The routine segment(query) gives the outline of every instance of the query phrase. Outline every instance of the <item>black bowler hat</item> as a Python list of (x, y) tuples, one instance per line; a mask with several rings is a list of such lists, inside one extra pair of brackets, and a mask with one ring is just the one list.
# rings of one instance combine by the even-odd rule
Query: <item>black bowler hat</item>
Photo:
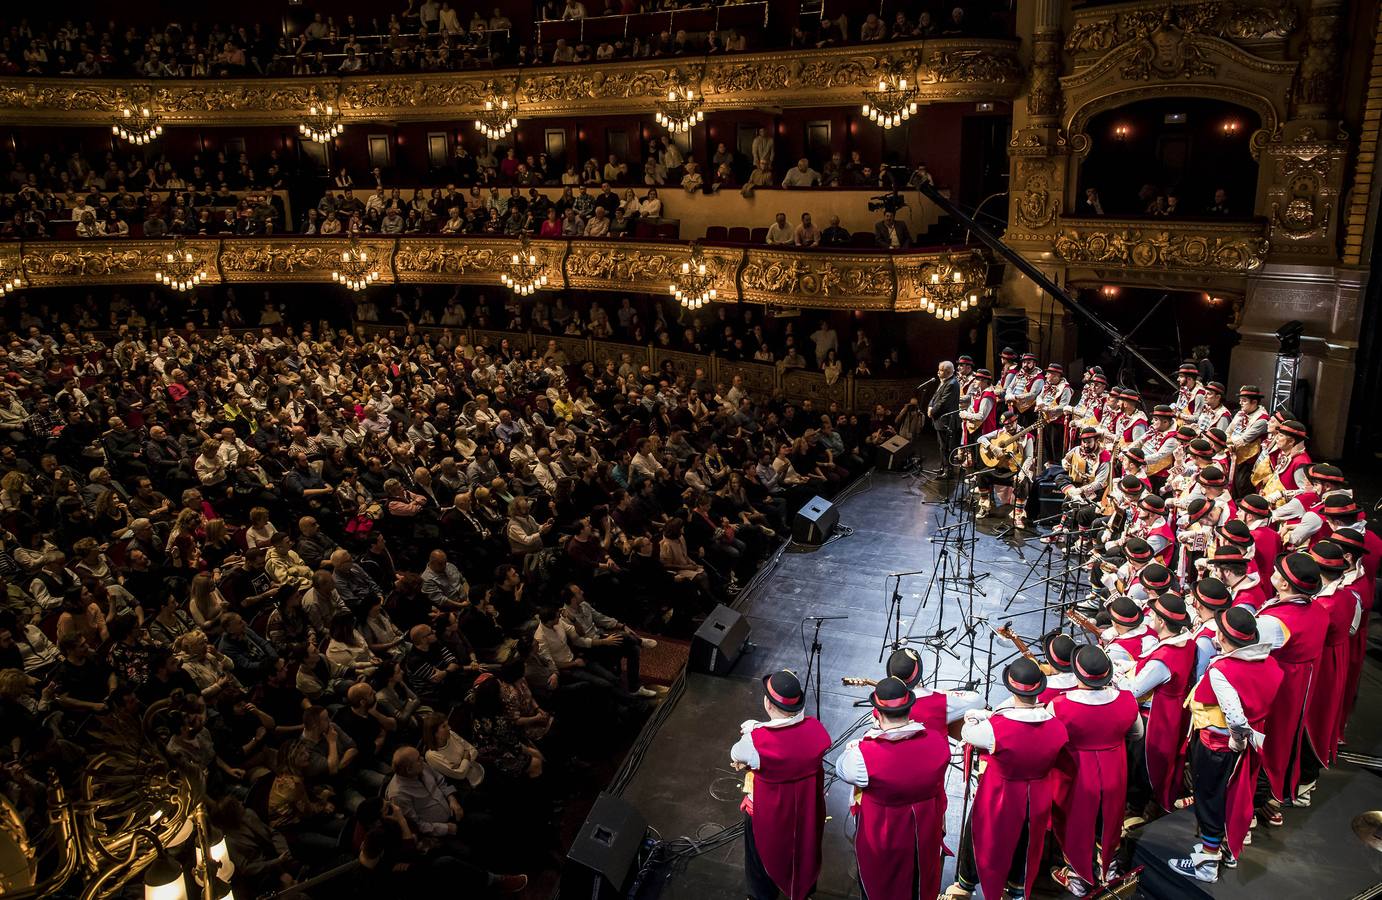
[(790, 670), (783, 670), (763, 677), (762, 681), (769, 701), (775, 707), (785, 712), (792, 713), (800, 712), (805, 707), (805, 694), (798, 677)]
[(1247, 547), (1254, 544), (1254, 537), (1246, 523), (1240, 520), (1234, 519), (1223, 524), (1218, 530), (1220, 536), (1230, 543), (1240, 547)]
[(1113, 676), (1110, 659), (1104, 650), (1093, 644), (1085, 644), (1079, 648), (1075, 655), (1073, 669), (1076, 679), (1083, 685), (1095, 688), (1103, 687), (1111, 681)]
[(1342, 572), (1349, 567), (1341, 545), (1330, 540), (1320, 540), (1310, 551), (1310, 556), (1314, 559), (1321, 570), (1336, 573)]
[(1188, 625), (1190, 621), (1184, 598), (1180, 594), (1168, 591), (1152, 599), (1149, 604), (1150, 608), (1165, 621), (1174, 630), (1179, 630)]
[(1073, 638), (1067, 634), (1059, 632), (1047, 636), (1044, 642), (1044, 655), (1049, 665), (1058, 672), (1069, 672), (1072, 667), (1077, 645)]
[(1127, 558), (1136, 562), (1142, 562), (1151, 559), (1154, 555), (1154, 551), (1150, 544), (1143, 538), (1134, 536), (1126, 541), (1124, 547), (1124, 553)]
[(875, 710), (886, 715), (898, 716), (907, 714), (915, 701), (915, 696), (907, 685), (897, 677), (890, 676), (879, 681), (870, 697), (870, 701)]
[(1324, 517), (1342, 519), (1349, 522), (1356, 521), (1360, 511), (1358, 506), (1351, 494), (1341, 491), (1338, 491), (1325, 495), (1320, 512)]
[(1142, 493), (1145, 489), (1145, 484), (1135, 476), (1131, 475), (1127, 475), (1120, 479), (1119, 486), (1120, 490), (1126, 495), (1131, 496), (1136, 496)]
[(1134, 627), (1142, 623), (1144, 616), (1144, 612), (1131, 597), (1121, 595), (1114, 598), (1109, 607), (1110, 615), (1114, 623), (1127, 627)]
[(1159, 563), (1151, 563), (1144, 567), (1139, 574), (1139, 579), (1144, 586), (1157, 590), (1169, 587), (1172, 577), (1170, 570), (1165, 566)]
[(1008, 665), (1004, 671), (1004, 683), (1008, 690), (1016, 696), (1034, 698), (1038, 696), (1046, 689), (1047, 683), (1046, 677), (1037, 664), (1025, 658), (1019, 658)]
[(1263, 517), (1269, 516), (1272, 509), (1271, 504), (1262, 496), (1256, 493), (1246, 495), (1240, 499), (1238, 503), (1239, 507), (1247, 510), (1256, 516)]
[(909, 648), (902, 648), (893, 651), (887, 662), (887, 670), (888, 676), (901, 680), (909, 689), (915, 687), (921, 680), (923, 672), (920, 656), (913, 650)]
[(1258, 642), (1259, 636), (1256, 618), (1247, 607), (1241, 605), (1232, 607), (1218, 614), (1217, 620), (1219, 635), (1235, 647), (1249, 646)]
[(1318, 563), (1307, 553), (1294, 552), (1277, 559), (1276, 570), (1289, 584), (1304, 594), (1313, 595), (1318, 592), (1321, 586), (1321, 576)]
[(1330, 540), (1348, 552), (1353, 552), (1356, 556), (1362, 553), (1366, 546), (1364, 535), (1352, 527), (1335, 529), (1330, 536)]
[(1216, 577), (1204, 577), (1197, 581), (1192, 590), (1192, 594), (1199, 603), (1207, 608), (1215, 611), (1227, 608), (1231, 601), (1231, 595), (1225, 583)]

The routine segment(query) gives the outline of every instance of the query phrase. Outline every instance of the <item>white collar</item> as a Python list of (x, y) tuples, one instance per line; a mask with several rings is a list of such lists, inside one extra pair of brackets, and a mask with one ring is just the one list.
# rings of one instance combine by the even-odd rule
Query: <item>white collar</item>
[(1070, 691), (1063, 695), (1069, 701), (1083, 705), (1096, 706), (1109, 704), (1115, 701), (1121, 692), (1119, 688), (1111, 685), (1098, 689), (1077, 689)]
[(1152, 651), (1162, 646), (1177, 647), (1182, 647), (1188, 644), (1193, 635), (1191, 629), (1187, 629), (1169, 637), (1159, 640), (1156, 645), (1152, 648)]
[(1073, 672), (1057, 672), (1047, 677), (1047, 688), (1068, 688), (1073, 686), (1078, 682)]
[(765, 721), (753, 720), (747, 720), (741, 724), (741, 733), (745, 734), (760, 728), (782, 728), (797, 724), (803, 721), (805, 716), (805, 711), (803, 710), (788, 718), (773, 718)]
[(924, 724), (918, 721), (909, 721), (906, 725), (893, 729), (885, 730), (876, 726), (869, 729), (864, 736), (865, 740), (869, 739), (897, 741), (926, 731)]
[(994, 715), (1020, 722), (1037, 723), (1052, 719), (1054, 714), (1045, 706), (1026, 708), (1008, 706), (994, 711)]
[(1230, 590), (1235, 596), (1243, 591), (1259, 586), (1261, 581), (1259, 572), (1253, 571), (1246, 574), (1242, 580), (1233, 585), (1228, 586)]

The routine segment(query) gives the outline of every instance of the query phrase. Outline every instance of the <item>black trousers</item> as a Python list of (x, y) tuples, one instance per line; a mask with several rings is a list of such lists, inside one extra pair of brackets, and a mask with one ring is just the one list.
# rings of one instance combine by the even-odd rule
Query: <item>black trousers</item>
[(623, 635), (618, 643), (611, 646), (590, 647), (586, 654), (617, 677), (620, 672), (622, 660), (625, 667), (626, 683), (629, 691), (636, 691), (641, 687), (640, 674), (640, 656), (641, 644), (639, 640)]
[[(957, 856), (957, 870), (956, 881), (965, 889), (972, 892), (979, 886), (979, 876), (973, 842), (971, 826), (972, 822), (972, 805), (971, 816), (965, 822), (962, 828)], [(1023, 828), (1016, 847), (1010, 868), (1007, 882), (1010, 887), (1025, 887), (1026, 861), (1029, 837), (1028, 823), (1024, 821)]]
[(958, 427), (956, 423), (957, 416), (952, 415), (935, 424), (940, 454), (939, 469), (947, 469), (954, 464), (954, 449), (958, 444)]
[(744, 817), (745, 874), (747, 894), (750, 900), (778, 900), (780, 892), (776, 884), (767, 873), (758, 854), (753, 834), (753, 819), (745, 812)]
[(979, 490), (984, 493), (990, 493), (994, 487), (999, 486), (1012, 487), (1014, 496), (1014, 506), (1025, 508), (1031, 485), (1030, 479), (1018, 478), (1016, 473), (1008, 472), (990, 472), (979, 475), (977, 479)]
[(1302, 742), (1299, 785), (1311, 785), (1317, 781), (1320, 773), (1324, 766), (1315, 752), (1307, 735)]
[(1225, 834), (1228, 788), (1241, 756), (1241, 751), (1224, 750), (1213, 751), (1193, 736), (1190, 757), (1193, 779), (1194, 810), (1200, 834), (1211, 839), (1222, 840)]

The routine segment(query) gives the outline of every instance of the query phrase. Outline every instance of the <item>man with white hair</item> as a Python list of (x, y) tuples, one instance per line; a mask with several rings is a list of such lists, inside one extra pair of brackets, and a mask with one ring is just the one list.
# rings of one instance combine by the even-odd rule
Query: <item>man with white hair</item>
[(939, 362), (936, 379), (937, 387), (928, 404), (927, 414), (936, 430), (941, 454), (941, 470), (948, 473), (953, 462), (952, 455), (957, 444), (959, 399), (959, 384), (955, 372), (955, 366), (950, 360)]

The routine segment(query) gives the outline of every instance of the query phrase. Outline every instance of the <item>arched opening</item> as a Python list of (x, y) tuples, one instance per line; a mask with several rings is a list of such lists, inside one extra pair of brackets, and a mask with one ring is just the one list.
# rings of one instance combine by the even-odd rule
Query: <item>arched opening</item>
[[(1252, 215), (1259, 166), (1249, 150), (1251, 136), (1261, 127), (1259, 113), (1243, 106), (1219, 99), (1159, 98), (1126, 104), (1091, 117), (1086, 131), (1092, 143), (1080, 169), (1076, 208), (1079, 215), (1103, 215), (1118, 216), (1171, 215), (1178, 217), (1208, 216), (1247, 218)], [(1088, 190), (1097, 192), (1098, 206), (1090, 202)], [(1222, 201), (1215, 196), (1223, 190)]]

